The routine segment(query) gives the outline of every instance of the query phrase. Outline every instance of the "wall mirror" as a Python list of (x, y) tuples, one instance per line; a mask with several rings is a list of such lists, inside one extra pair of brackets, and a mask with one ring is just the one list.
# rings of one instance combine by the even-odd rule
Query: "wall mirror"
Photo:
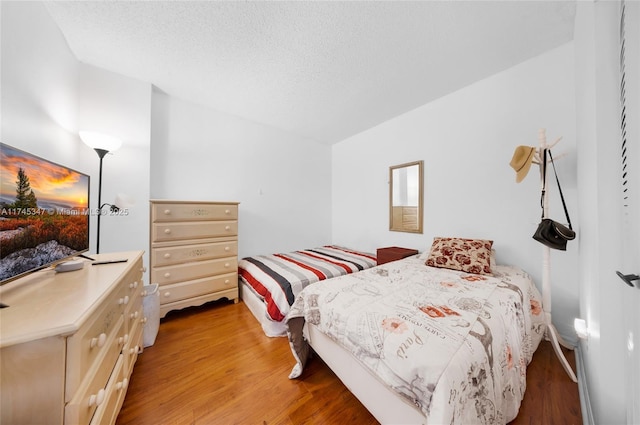
[(423, 233), (423, 161), (417, 161), (390, 167), (390, 194), (389, 229), (392, 231), (419, 233)]

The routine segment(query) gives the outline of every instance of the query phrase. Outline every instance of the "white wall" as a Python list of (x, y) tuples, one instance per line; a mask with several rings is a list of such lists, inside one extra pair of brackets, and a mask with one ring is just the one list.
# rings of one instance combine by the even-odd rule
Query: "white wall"
[(41, 3), (1, 2), (1, 50), (2, 56), (1, 71), (1, 138), (2, 142), (85, 173), (89, 171), (86, 165), (92, 154), (83, 150), (83, 145), (77, 136), (77, 108), (79, 64), (69, 50), (61, 33)]
[[(499, 263), (519, 265), (531, 274), (539, 285), (542, 266), (542, 246), (531, 238), (540, 219), (539, 195), (540, 189), (537, 168), (533, 167), (525, 180), (518, 185), (515, 181), (515, 171), (508, 165), (517, 145), (538, 145), (538, 128), (546, 128), (549, 142), (564, 136), (554, 152), (558, 156), (565, 152), (566, 157), (558, 161), (558, 171), (573, 224), (580, 224), (576, 196), (575, 160), (576, 162), (573, 44), (568, 43), (547, 53), (423, 106), (333, 146), (333, 229), (333, 242), (373, 251), (379, 247), (395, 245), (428, 250), (434, 236), (454, 236), (493, 239)], [(424, 235), (390, 232), (388, 228), (388, 166), (424, 159), (425, 169), (424, 212)], [(577, 245), (576, 241), (569, 243), (567, 252), (553, 251), (551, 258), (552, 302), (554, 323), (565, 338), (574, 342), (573, 319), (578, 314)], [(565, 221), (557, 191), (552, 184), (550, 217)]]
[(249, 121), (172, 97), (156, 90), (153, 94), (151, 144), (151, 197), (155, 199), (218, 201), (236, 201), (241, 203), (239, 207), (239, 257), (312, 247), (331, 242), (331, 151), (329, 147), (268, 126)]
[[(130, 250), (145, 250), (145, 264), (148, 264), (149, 218), (148, 202), (150, 187), (150, 141), (151, 85), (82, 63), (80, 67), (79, 90), (78, 125), (79, 130), (97, 131), (120, 138), (124, 144), (115, 152), (107, 154), (103, 160), (102, 193), (101, 203), (113, 204), (117, 195), (121, 193), (135, 202), (128, 208), (128, 215), (112, 216), (108, 214), (101, 217), (100, 253)], [(92, 208), (97, 208), (99, 156), (85, 144), (84, 149), (92, 152), (91, 168), (92, 182)], [(92, 237), (92, 253), (96, 248), (95, 231)], [(93, 224), (97, 222), (96, 217), (92, 217)]]

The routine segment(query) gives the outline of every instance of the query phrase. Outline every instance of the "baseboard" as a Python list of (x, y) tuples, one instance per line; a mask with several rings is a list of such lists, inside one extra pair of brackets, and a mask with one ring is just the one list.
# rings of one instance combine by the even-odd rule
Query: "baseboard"
[(595, 424), (591, 407), (588, 389), (586, 373), (582, 356), (582, 345), (578, 344), (575, 348), (575, 354), (577, 374), (582, 418), (583, 418), (583, 425), (593, 425)]

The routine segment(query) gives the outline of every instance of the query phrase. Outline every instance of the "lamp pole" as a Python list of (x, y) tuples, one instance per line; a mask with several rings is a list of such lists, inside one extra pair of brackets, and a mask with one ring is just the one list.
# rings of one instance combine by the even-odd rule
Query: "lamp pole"
[(97, 236), (96, 253), (99, 254), (100, 246), (100, 224), (102, 212), (101, 190), (102, 188), (102, 173), (103, 159), (105, 155), (118, 149), (122, 144), (121, 140), (112, 136), (90, 131), (80, 131), (79, 135), (84, 143), (96, 151), (100, 159), (99, 168), (98, 197), (97, 222)]
[(99, 164), (98, 200), (97, 221), (97, 226), (96, 249), (96, 254), (99, 254), (100, 250), (99, 251), (100, 245), (100, 222), (102, 213), (101, 206), (102, 205), (101, 200), (102, 173), (103, 157), (109, 152), (107, 150), (98, 148), (93, 149), (96, 151), (100, 159)]

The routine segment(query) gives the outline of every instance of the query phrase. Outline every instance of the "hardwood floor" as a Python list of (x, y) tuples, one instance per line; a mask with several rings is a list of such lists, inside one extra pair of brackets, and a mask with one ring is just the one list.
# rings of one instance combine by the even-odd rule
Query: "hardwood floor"
[[(139, 356), (129, 386), (124, 404), (115, 425), (250, 424), (378, 424), (375, 419), (316, 355), (299, 379), (291, 380), (287, 377), (294, 363), (286, 338), (268, 338), (244, 304), (222, 301), (170, 313), (161, 322), (156, 342)], [(548, 342), (543, 341), (529, 367), (526, 395), (519, 416), (510, 424), (582, 424), (577, 385), (568, 378)], [(567, 357), (575, 369), (574, 354), (568, 350)]]

